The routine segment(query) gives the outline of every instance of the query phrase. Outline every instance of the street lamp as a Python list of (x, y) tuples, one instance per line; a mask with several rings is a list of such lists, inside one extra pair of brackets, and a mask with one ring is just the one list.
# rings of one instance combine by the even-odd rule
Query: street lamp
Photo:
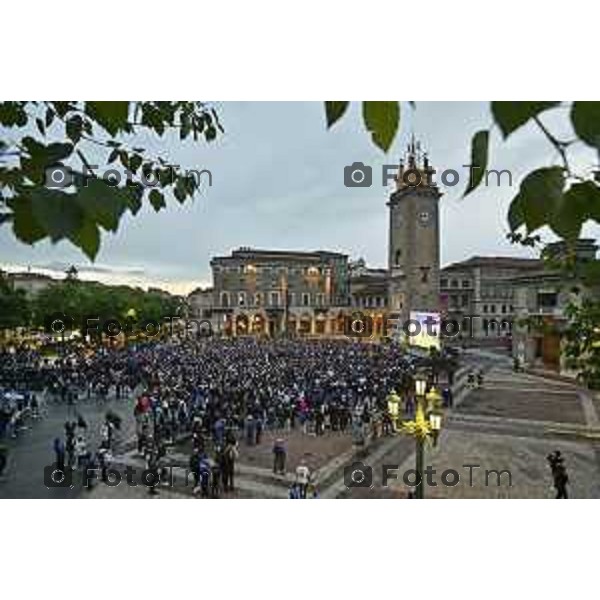
[(436, 446), (441, 428), (442, 416), (436, 413), (431, 413), (429, 419), (432, 435), (434, 448)]
[(418, 376), (415, 380), (416, 411), (414, 420), (406, 421), (402, 424), (402, 429), (407, 433), (415, 437), (416, 445), (416, 470), (418, 479), (418, 483), (416, 487), (416, 499), (424, 499), (424, 443), (432, 434), (432, 425), (425, 415), (424, 403), (426, 396), (427, 382), (423, 377)]
[[(423, 480), (424, 470), (424, 441), (427, 434), (423, 431), (416, 431), (416, 469), (419, 479), (419, 483), (416, 492), (417, 499), (424, 499), (424, 484)], [(426, 390), (426, 380), (420, 377), (415, 380), (416, 408), (415, 423), (419, 422), (424, 419), (423, 402)]]

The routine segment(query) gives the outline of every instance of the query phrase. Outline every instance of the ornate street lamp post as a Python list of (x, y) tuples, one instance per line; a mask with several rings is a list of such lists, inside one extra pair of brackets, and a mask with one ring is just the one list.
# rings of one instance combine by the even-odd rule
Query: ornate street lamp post
[(416, 469), (418, 480), (418, 484), (416, 487), (416, 499), (424, 499), (424, 445), (426, 440), (434, 435), (431, 421), (426, 418), (425, 413), (424, 403), (426, 395), (426, 381), (421, 378), (417, 378), (415, 382), (416, 408), (415, 420), (404, 422), (402, 428), (405, 432), (415, 437), (416, 445)]

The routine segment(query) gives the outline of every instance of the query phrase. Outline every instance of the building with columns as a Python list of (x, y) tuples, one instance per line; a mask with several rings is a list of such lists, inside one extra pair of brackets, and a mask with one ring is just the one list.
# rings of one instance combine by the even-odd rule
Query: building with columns
[(213, 326), (225, 335), (334, 335), (343, 333), (343, 316), (340, 311), (348, 306), (349, 292), (349, 275), (348, 256), (337, 252), (319, 251), (314, 252), (263, 250), (242, 247), (225, 256), (214, 257), (211, 261), (214, 285), (212, 293), (213, 306), (212, 310)]

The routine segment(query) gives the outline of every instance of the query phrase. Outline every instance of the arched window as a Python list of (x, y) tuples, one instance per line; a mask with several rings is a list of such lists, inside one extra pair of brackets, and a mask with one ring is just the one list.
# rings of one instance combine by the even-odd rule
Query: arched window
[(402, 251), (399, 248), (395, 253), (394, 263), (395, 265), (399, 265), (400, 264)]
[(221, 306), (226, 308), (229, 307), (229, 295), (227, 292), (223, 292), (221, 295)]

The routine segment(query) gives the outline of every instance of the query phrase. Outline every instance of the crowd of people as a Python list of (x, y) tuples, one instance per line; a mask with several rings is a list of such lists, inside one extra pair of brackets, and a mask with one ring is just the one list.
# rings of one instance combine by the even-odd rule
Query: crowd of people
[[(51, 360), (34, 351), (0, 352), (0, 384), (2, 388), (35, 395), (40, 393), (54, 401), (75, 404), (88, 400), (101, 402), (109, 398), (119, 400), (135, 397), (133, 409), (139, 454), (145, 457), (148, 468), (159, 469), (168, 449), (183, 436), (191, 437), (189, 467), (194, 476), (198, 492), (203, 495), (216, 495), (234, 490), (234, 473), (239, 444), (260, 445), (264, 431), (297, 431), (318, 436), (333, 432), (353, 434), (355, 443), (361, 443), (366, 427), (376, 424), (385, 431), (392, 431), (386, 401), (393, 390), (404, 404), (404, 410), (409, 414), (414, 408), (414, 376), (419, 362), (397, 346), (368, 344), (347, 340), (321, 341), (238, 338), (214, 340), (178, 340), (141, 344), (120, 348), (72, 349)], [(88, 446), (85, 422), (66, 422), (64, 434), (55, 438), (53, 448), (56, 461), (65, 466), (76, 467), (95, 461), (105, 465), (113, 451), (111, 435), (115, 421), (107, 418), (103, 425), (102, 441), (95, 453)], [(273, 470), (277, 473), (285, 472), (285, 449), (273, 447)], [(305, 498), (309, 481), (299, 484), (294, 493)]]

